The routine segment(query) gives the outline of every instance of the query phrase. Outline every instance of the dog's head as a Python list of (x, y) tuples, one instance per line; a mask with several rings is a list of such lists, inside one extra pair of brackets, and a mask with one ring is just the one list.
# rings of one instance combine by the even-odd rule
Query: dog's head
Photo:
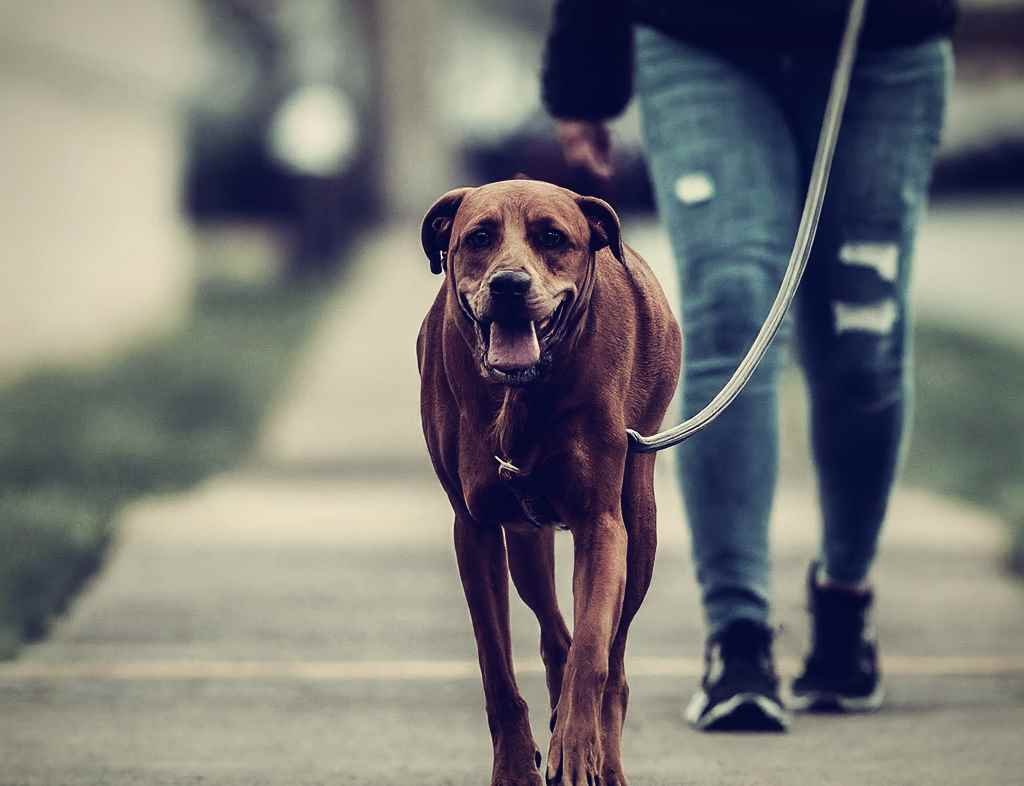
[(460, 310), (460, 330), (479, 360), (483, 375), (492, 381), (508, 385), (526, 384), (539, 378), (552, 359), (553, 351), (581, 316), (595, 274), (594, 255), (605, 246), (622, 262), (623, 254), (618, 217), (607, 203), (541, 181), (514, 180), (452, 190), (438, 199), (422, 221), (422, 244), (434, 273), (446, 270)]

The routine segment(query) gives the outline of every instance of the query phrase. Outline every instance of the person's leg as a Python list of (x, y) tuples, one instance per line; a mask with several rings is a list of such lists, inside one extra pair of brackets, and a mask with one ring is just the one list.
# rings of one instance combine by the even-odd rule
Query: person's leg
[[(867, 581), (898, 465), (911, 403), (909, 285), (915, 235), (942, 126), (951, 65), (948, 41), (938, 41), (881, 52), (865, 51), (858, 54), (814, 252), (799, 295), (797, 326), (800, 350), (811, 399), (812, 448), (818, 477), (824, 526), (822, 556), (825, 574), (830, 580), (853, 589)], [(804, 110), (797, 115), (803, 157), (808, 163), (812, 156), (831, 67), (825, 62), (798, 63), (795, 81), (803, 86)]]
[[(637, 33), (637, 90), (659, 213), (668, 228), (681, 279), (684, 344), (683, 404), (686, 415), (694, 414), (720, 390), (750, 346), (777, 292), (795, 232), (799, 194), (799, 170), (794, 140), (769, 82), (777, 73), (777, 62), (737, 64), (642, 28)], [(680, 469), (698, 579), (710, 633), (705, 651), (707, 665), (701, 686), (686, 707), (686, 719), (700, 730), (738, 729), (776, 731), (786, 728), (771, 651), (768, 525), (777, 472), (777, 380), (780, 350), (775, 345), (742, 394), (712, 426), (680, 447)]]
[[(818, 239), (798, 301), (798, 336), (811, 398), (812, 446), (818, 478), (823, 520), (822, 555), (808, 573), (807, 590), (812, 620), (812, 644), (802, 672), (792, 684), (791, 705), (795, 708), (876, 709), (884, 700), (876, 644), (869, 617), (873, 599), (869, 575), (893, 482), (899, 465), (911, 401), (909, 284), (914, 240), (942, 124), (951, 63), (948, 41), (933, 41), (922, 45), (883, 52), (861, 52), (856, 63)], [(796, 117), (805, 161), (811, 159), (829, 67), (818, 63), (800, 63), (794, 74), (805, 100)], [(814, 95), (819, 107), (806, 101)]]
[[(753, 65), (742, 68), (723, 58), (641, 27), (637, 33), (636, 87), (659, 214), (668, 229), (681, 276), (684, 347), (683, 403), (686, 416), (692, 415), (718, 392), (747, 350), (770, 307), (785, 268), (798, 216), (800, 174), (794, 141), (779, 104)], [(776, 387), (781, 335), (740, 397), (712, 426), (680, 447), (680, 472), (704, 608), (712, 636), (739, 618), (767, 624), (769, 616), (769, 567), (768, 522), (777, 472), (777, 418)], [(770, 80), (772, 64), (766, 62), (762, 77)]]

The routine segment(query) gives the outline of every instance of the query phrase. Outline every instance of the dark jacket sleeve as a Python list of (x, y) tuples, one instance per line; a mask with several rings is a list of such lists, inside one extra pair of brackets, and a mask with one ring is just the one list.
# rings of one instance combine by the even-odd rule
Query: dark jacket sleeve
[(544, 53), (542, 76), (542, 100), (550, 115), (565, 119), (604, 120), (620, 114), (628, 103), (632, 92), (633, 68), (633, 37), (625, 0), (557, 0), (553, 11), (552, 22)]

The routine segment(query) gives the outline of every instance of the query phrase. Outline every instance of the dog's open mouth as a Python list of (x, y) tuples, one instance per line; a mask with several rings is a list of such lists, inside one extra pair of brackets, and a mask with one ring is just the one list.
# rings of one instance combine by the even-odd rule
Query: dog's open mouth
[(489, 324), (486, 358), (487, 365), (503, 373), (515, 373), (523, 371), (539, 363), (541, 358), (541, 351), (536, 322), (530, 321), (496, 321)]
[(483, 353), (483, 365), (493, 380), (506, 384), (524, 384), (535, 380), (540, 376), (545, 362), (545, 352), (551, 345), (564, 321), (570, 297), (566, 296), (548, 316), (540, 320), (510, 319), (494, 320), (474, 319)]

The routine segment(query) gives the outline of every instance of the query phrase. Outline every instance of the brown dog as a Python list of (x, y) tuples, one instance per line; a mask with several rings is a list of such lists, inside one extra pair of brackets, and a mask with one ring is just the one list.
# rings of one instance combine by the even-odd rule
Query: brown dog
[[(654, 454), (629, 454), (626, 427), (649, 433), (658, 429), (678, 381), (681, 335), (661, 288), (647, 265), (621, 242), (619, 219), (605, 202), (538, 181), (516, 180), (454, 190), (441, 197), (423, 218), (422, 241), (433, 272), (448, 274), (418, 334), (422, 424), (433, 465), (454, 509), (457, 558), (475, 633), (494, 752), (492, 785), (538, 785), (541, 762), (513, 672), (508, 615), (508, 571), (521, 597), (537, 616), (552, 711), (552, 736), (547, 761), (547, 781), (568, 784), (626, 784), (619, 751), (628, 693), (622, 662), (628, 628), (649, 587), (656, 550)], [(553, 560), (553, 527), (571, 530), (574, 541), (574, 633), (571, 638), (556, 600)]]

